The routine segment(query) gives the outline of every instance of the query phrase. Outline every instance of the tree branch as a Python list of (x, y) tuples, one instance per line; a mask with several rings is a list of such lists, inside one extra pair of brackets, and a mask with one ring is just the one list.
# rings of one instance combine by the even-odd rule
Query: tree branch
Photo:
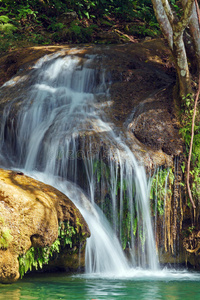
[(190, 19), (189, 28), (190, 33), (194, 47), (195, 51), (195, 54), (197, 57), (198, 70), (200, 73), (200, 28), (198, 22), (199, 9), (198, 5), (196, 6), (194, 2), (194, 5), (192, 9), (192, 14)]
[(162, 32), (164, 36), (167, 40), (169, 46), (172, 51), (173, 49), (173, 34), (172, 27), (167, 16), (162, 3), (160, 0), (151, 0), (153, 5), (154, 11), (158, 22), (160, 26)]
[(192, 12), (192, 7), (194, 3), (195, 0), (187, 0), (187, 2), (184, 8), (183, 14), (180, 20), (176, 25), (176, 32), (183, 32), (184, 30), (188, 25), (190, 21), (190, 19)]
[(173, 27), (174, 21), (174, 17), (170, 6), (168, 0), (161, 0), (162, 2), (163, 7), (165, 11), (167, 17), (172, 27)]
[(195, 2), (196, 10), (198, 18), (198, 22), (199, 28), (200, 30), (200, 13), (199, 6), (197, 0), (193, 1)]

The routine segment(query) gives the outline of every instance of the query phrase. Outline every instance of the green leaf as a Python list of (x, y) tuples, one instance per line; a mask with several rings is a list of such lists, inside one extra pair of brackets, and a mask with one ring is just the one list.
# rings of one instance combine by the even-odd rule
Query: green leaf
[(9, 16), (3, 15), (1, 16), (0, 17), (0, 22), (5, 23), (7, 23), (11, 20), (7, 17)]
[(88, 11), (83, 11), (83, 12), (88, 19), (90, 19), (90, 15), (89, 15)]
[(5, 23), (7, 24), (0, 24), (0, 32), (2, 32), (6, 34), (11, 34), (12, 32), (18, 30), (16, 29), (18, 28), (13, 25), (9, 23)]

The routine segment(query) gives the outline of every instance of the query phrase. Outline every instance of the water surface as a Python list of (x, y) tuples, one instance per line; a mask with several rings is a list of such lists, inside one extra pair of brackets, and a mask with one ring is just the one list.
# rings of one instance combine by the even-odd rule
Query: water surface
[(12, 285), (0, 285), (0, 299), (16, 300), (25, 299), (29, 300), (33, 299), (48, 300), (52, 299), (55, 300), (61, 299), (94, 300), (102, 299), (110, 300), (118, 299), (122, 300), (127, 299), (139, 299), (143, 300), (158, 299), (186, 300), (195, 299), (200, 299), (200, 273), (196, 272), (192, 273), (185, 271), (160, 271), (154, 272), (150, 271), (132, 270), (130, 273), (122, 276), (117, 276), (109, 274), (99, 275), (66, 275), (65, 273), (43, 274), (28, 275), (23, 279)]

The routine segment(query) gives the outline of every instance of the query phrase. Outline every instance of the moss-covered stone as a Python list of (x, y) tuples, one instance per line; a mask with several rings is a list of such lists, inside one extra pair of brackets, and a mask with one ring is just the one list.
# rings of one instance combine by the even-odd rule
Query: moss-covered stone
[[(90, 234), (89, 229), (84, 219), (79, 211), (76, 207), (64, 194), (52, 187), (29, 177), (20, 172), (11, 171), (0, 169), (0, 213), (1, 239), (4, 240), (0, 250), (0, 282), (13, 282), (19, 278), (19, 270), (18, 257), (26, 253), (32, 247), (39, 248), (50, 247), (58, 237), (59, 222), (68, 222), (82, 238), (79, 242), (77, 237), (76, 247), (85, 243), (86, 239)], [(80, 248), (84, 251), (84, 247)]]

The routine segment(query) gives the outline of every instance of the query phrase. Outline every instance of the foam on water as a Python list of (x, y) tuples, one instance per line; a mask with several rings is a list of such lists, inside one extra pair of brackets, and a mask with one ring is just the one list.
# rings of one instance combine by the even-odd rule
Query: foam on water
[(167, 282), (172, 281), (200, 281), (200, 273), (198, 272), (189, 272), (185, 269), (182, 270), (170, 269), (165, 268), (160, 270), (147, 270), (139, 268), (130, 268), (130, 269), (120, 273), (107, 272), (105, 273), (94, 273), (74, 275), (74, 277), (86, 278), (91, 279), (98, 279), (100, 278), (106, 280), (122, 280), (141, 281), (163, 281)]

